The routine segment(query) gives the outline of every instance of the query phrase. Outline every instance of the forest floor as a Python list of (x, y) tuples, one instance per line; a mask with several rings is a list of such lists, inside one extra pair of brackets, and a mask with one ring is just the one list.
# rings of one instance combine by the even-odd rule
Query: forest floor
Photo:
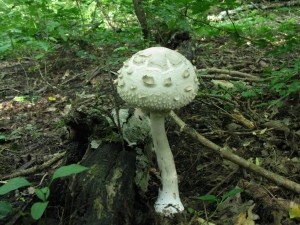
[[(250, 77), (239, 74), (227, 74), (223, 71), (207, 73), (200, 71), (200, 92), (194, 101), (186, 107), (176, 112), (179, 117), (199, 133), (220, 146), (230, 148), (233, 153), (257, 165), (293, 181), (300, 183), (300, 147), (300, 115), (299, 92), (288, 96), (273, 104), (275, 99), (265, 82), (260, 82), (267, 67), (276, 72), (283, 65), (287, 65), (291, 58), (299, 57), (299, 53), (291, 53), (280, 56), (267, 55), (265, 50), (248, 45), (239, 46), (223, 37), (210, 40), (195, 40), (192, 61), (198, 70), (214, 68), (242, 72)], [(97, 49), (98, 62), (94, 62), (79, 57), (74, 53), (62, 48), (59, 54), (54, 54), (42, 63), (29, 59), (0, 61), (0, 181), (2, 185), (6, 180), (20, 174), (36, 165), (40, 165), (64, 151), (64, 147), (70, 133), (66, 127), (64, 121), (71, 111), (82, 106), (102, 108), (104, 112), (111, 112), (117, 102), (112, 80), (116, 78), (114, 74), (122, 65), (122, 60), (116, 63), (105, 61), (110, 57), (112, 49)], [(290, 203), (300, 203), (299, 193), (280, 186), (258, 174), (250, 171), (235, 164), (193, 139), (187, 134), (181, 133), (178, 127), (171, 119), (167, 123), (168, 136), (179, 176), (179, 187), (182, 201), (187, 210), (185, 224), (206, 224), (203, 220), (209, 221), (209, 224), (231, 225), (262, 224), (260, 225), (299, 224), (297, 220), (289, 218)], [(48, 179), (50, 174), (62, 164), (60, 160), (40, 171), (33, 171), (22, 175), (32, 182), (38, 184)], [(238, 80), (249, 90), (260, 85), (264, 92), (250, 98), (242, 96), (241, 92), (215, 85), (217, 81), (224, 85), (236, 86)], [(153, 205), (157, 194), (156, 164), (153, 159), (148, 191), (144, 196), (149, 205)], [(31, 202), (32, 194), (25, 190), (2, 198), (20, 202), (25, 212), (29, 210), (29, 206), (24, 207), (25, 203)], [(234, 191), (238, 187), (245, 191), (231, 196), (230, 191)], [(210, 201), (203, 201), (196, 198), (209, 194)], [(46, 215), (52, 217), (59, 218), (59, 211), (56, 215)]]

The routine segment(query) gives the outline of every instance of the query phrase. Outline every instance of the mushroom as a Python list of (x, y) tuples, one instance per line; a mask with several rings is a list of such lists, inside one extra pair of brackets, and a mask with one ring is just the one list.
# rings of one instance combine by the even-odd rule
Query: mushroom
[(154, 207), (156, 212), (160, 213), (167, 216), (183, 211), (184, 207), (180, 199), (178, 185), (178, 179), (173, 156), (170, 148), (165, 129), (165, 117), (171, 110), (183, 107), (192, 101), (196, 95), (198, 90), (198, 82), (194, 67), (184, 56), (177, 52), (163, 47), (152, 47), (138, 52), (125, 62), (123, 66), (119, 71), (118, 79), (116, 80), (118, 93), (123, 100), (135, 107), (141, 108), (150, 113), (151, 132), (157, 160), (161, 175), (161, 187)]

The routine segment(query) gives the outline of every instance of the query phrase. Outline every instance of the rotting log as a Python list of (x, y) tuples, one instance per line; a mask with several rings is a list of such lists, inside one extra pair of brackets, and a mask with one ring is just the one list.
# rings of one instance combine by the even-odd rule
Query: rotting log
[(132, 224), (133, 219), (131, 213), (133, 211), (135, 194), (134, 188), (135, 166), (135, 155), (134, 153), (123, 150), (121, 146), (116, 144), (107, 144), (99, 147), (98, 149), (89, 151), (80, 164), (91, 168), (88, 172), (82, 173), (75, 176), (69, 185), (70, 191), (66, 199), (65, 209), (66, 211), (64, 221), (64, 225), (120, 225)]

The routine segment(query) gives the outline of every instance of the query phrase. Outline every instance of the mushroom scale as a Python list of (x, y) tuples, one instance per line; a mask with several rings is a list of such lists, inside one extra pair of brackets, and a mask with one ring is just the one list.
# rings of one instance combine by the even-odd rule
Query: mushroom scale
[(122, 68), (118, 71), (119, 75), (117, 79), (117, 89), (121, 98), (133, 106), (142, 108), (146, 110), (167, 111), (185, 106), (194, 99), (198, 91), (198, 80), (193, 66), (184, 56), (177, 52), (163, 47), (153, 47), (138, 52), (125, 62)]

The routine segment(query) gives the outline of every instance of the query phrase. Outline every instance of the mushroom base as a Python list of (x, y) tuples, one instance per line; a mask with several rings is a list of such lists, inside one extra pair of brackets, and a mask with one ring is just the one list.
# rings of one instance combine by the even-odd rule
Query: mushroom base
[(164, 190), (159, 190), (159, 192), (157, 200), (155, 203), (154, 207), (156, 212), (159, 213), (160, 213), (166, 216), (170, 216), (173, 214), (181, 212), (184, 210), (184, 207), (179, 197), (180, 196), (174, 196), (175, 193), (167, 192), (162, 191)]

